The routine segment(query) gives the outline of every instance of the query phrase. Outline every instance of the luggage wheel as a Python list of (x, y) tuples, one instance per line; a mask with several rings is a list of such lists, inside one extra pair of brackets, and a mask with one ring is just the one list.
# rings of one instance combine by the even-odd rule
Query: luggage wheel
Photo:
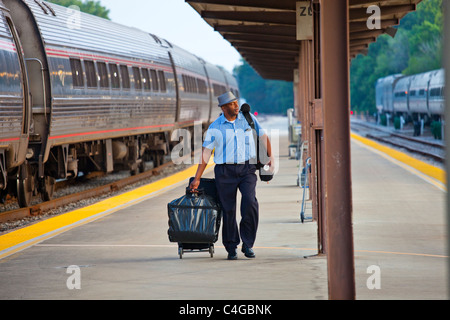
[[(208, 250), (209, 253), (211, 258), (213, 258), (214, 254), (214, 246), (213, 244), (211, 245), (210, 246)], [(184, 251), (182, 246), (180, 245), (178, 248), (179, 259), (180, 258), (181, 260), (184, 252)], [(200, 250), (200, 252), (203, 251), (203, 252), (206, 250)], [(190, 251), (195, 251), (193, 250), (192, 250)]]

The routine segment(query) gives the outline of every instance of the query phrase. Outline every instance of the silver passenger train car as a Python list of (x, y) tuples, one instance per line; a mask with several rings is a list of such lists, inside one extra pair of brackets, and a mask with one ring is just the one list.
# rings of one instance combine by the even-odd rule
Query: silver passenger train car
[(8, 193), (16, 195), (21, 206), (28, 206), (33, 195), (39, 193), (44, 200), (51, 199), (56, 180), (76, 177), (79, 172), (129, 170), (134, 173), (145, 168), (145, 160), (151, 158), (156, 165), (162, 164), (164, 154), (168, 154), (174, 143), (170, 141), (171, 132), (179, 127), (192, 130), (195, 123), (201, 122), (204, 130), (218, 115), (217, 96), (229, 90), (239, 96), (237, 81), (233, 76), (221, 68), (213, 65), (155, 35), (47, 2), (36, 0), (0, 0), (0, 193), (2, 198)]
[(396, 74), (392, 75), (382, 78), (378, 79), (376, 86), (376, 107), (379, 114), (386, 112), (391, 113), (394, 111), (393, 98), (393, 88), (395, 84), (402, 75)]
[(445, 111), (444, 91), (445, 85), (445, 73), (444, 68), (410, 76), (404, 76), (397, 74), (378, 79), (376, 86), (376, 99), (377, 109), (379, 114), (388, 114), (392, 116), (403, 116), (405, 120), (409, 119), (414, 121), (426, 118), (429, 120), (435, 120), (439, 121), (443, 119)]

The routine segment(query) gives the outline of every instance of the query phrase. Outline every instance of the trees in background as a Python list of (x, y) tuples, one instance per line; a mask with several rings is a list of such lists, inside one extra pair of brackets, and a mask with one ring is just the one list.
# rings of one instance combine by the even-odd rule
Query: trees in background
[(266, 114), (281, 114), (285, 115), (288, 109), (294, 107), (294, 102), (293, 83), (284, 81), (266, 80), (259, 76), (248, 63), (242, 59), (242, 64), (234, 69), (234, 74), (238, 80), (241, 96), (252, 106), (252, 112), (256, 112)]
[(81, 0), (48, 0), (49, 2), (57, 4), (62, 6), (67, 7), (74, 5), (78, 6), (80, 9), (80, 11), (95, 15), (104, 18), (109, 19), (109, 10), (101, 5), (100, 1), (88, 0), (83, 1)]

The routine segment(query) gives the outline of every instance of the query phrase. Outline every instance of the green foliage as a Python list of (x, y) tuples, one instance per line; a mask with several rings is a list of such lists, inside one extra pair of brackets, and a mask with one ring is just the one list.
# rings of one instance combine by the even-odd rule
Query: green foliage
[(380, 36), (375, 43), (370, 44), (367, 56), (359, 55), (351, 62), (351, 97), (352, 109), (356, 111), (368, 111), (372, 113), (376, 112), (375, 103), (375, 87), (377, 79), (393, 74), (399, 73), (409, 75), (442, 68), (443, 30), (442, 0), (424, 0), (418, 6), (416, 11), (409, 14), (402, 19), (396, 35), (394, 39), (387, 35)]
[(234, 74), (236, 75), (239, 85), (241, 96), (243, 98), (252, 106), (252, 112), (257, 111), (264, 114), (286, 114), (288, 108), (293, 108), (294, 104), (293, 84), (292, 82), (280, 81), (266, 80), (259, 76), (248, 63), (242, 60), (242, 64), (234, 68)]
[(48, 0), (49, 2), (57, 4), (62, 6), (67, 7), (74, 5), (78, 6), (82, 12), (83, 12), (95, 15), (109, 20), (109, 9), (105, 8), (106, 7), (101, 6), (100, 1), (88, 0), (80, 1), (82, 0)]

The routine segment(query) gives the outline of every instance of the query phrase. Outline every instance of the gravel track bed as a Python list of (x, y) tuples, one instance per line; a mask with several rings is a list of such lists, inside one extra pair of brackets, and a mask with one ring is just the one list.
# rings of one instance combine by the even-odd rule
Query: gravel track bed
[[(400, 132), (392, 128), (380, 127), (372, 123), (365, 123), (362, 121), (352, 121), (351, 127), (354, 132), (364, 137), (368, 135), (381, 137), (385, 139), (387, 138), (405, 145), (414, 146), (420, 150), (429, 151), (439, 155), (445, 155), (445, 150), (428, 145), (402, 139), (397, 137), (391, 136), (388, 138), (389, 133), (400, 133), (412, 137), (412, 130), (404, 130), (404, 132)], [(377, 140), (377, 142), (383, 145), (400, 151), (414, 158), (439, 168), (444, 169), (445, 164), (427, 156), (412, 152), (406, 149), (387, 143)], [(419, 138), (425, 141), (431, 141), (435, 142), (438, 141), (430, 137), (428, 133), (424, 133), (427, 135)]]

